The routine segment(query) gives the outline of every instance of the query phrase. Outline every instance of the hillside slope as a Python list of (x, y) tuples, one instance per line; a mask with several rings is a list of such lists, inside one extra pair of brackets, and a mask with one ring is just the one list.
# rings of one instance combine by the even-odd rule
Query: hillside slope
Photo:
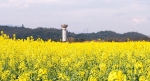
[[(136, 32), (129, 32), (122, 34), (117, 33), (112, 31), (100, 31), (96, 33), (83, 33), (77, 34), (70, 32), (67, 33), (68, 37), (70, 38), (74, 38), (75, 41), (80, 41), (95, 40), (100, 39), (106, 41), (127, 41), (129, 39), (135, 41), (141, 40), (145, 40), (149, 41), (150, 39), (149, 37), (140, 33)], [(10, 36), (11, 38), (13, 34), (16, 34), (16, 37), (19, 38), (25, 39), (30, 36), (32, 36), (35, 38), (33, 39), (42, 38), (44, 40), (46, 40), (51, 39), (55, 41), (59, 41), (61, 39), (62, 35), (61, 36), (62, 32), (61, 29), (49, 28), (44, 28), (40, 27), (33, 29), (22, 27), (18, 27), (4, 26), (0, 26), (0, 31), (4, 31), (4, 33)]]

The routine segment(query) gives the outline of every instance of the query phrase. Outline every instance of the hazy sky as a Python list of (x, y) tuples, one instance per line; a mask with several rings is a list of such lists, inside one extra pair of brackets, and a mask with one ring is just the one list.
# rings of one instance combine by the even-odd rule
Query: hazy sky
[(0, 25), (6, 25), (21, 26), (21, 24), (24, 24), (24, 26), (29, 28), (46, 27), (61, 28), (60, 24), (68, 24), (68, 30), (72, 32), (80, 33), (89, 32), (95, 32), (107, 30), (111, 30), (116, 32), (119, 33), (123, 33), (131, 31), (135, 31), (148, 35), (150, 35), (150, 0), (0, 0)]

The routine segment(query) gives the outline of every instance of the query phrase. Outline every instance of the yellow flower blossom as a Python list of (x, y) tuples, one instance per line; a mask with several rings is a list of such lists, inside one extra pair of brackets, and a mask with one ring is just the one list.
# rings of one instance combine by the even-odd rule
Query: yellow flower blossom
[(13, 38), (11, 38), (2, 31), (1, 30), (0, 39), (0, 81), (55, 81), (115, 81), (131, 81), (138, 80), (143, 81), (145, 80), (150, 81), (150, 42), (143, 41), (139, 41), (131, 42), (132, 41), (124, 42), (93, 42), (95, 41), (89, 42), (75, 42), (69, 43), (55, 42), (51, 40), (45, 41), (39, 38), (35, 41), (33, 36), (28, 37), (25, 39), (16, 39), (16, 35), (13, 35)]
[(126, 81), (126, 75), (123, 74), (122, 71), (118, 70), (115, 70), (110, 72), (108, 77), (108, 81)]

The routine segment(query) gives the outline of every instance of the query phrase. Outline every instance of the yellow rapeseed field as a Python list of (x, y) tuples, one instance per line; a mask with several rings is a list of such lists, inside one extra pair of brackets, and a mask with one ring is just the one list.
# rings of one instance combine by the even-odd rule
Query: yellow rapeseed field
[(138, 42), (95, 42), (73, 43), (68, 43), (54, 42), (50, 40), (48, 41), (44, 41), (41, 39), (33, 40), (33, 37), (29, 37), (26, 39), (15, 39), (15, 35), (11, 38), (2, 32), (1, 31), (0, 40), (0, 81), (150, 81), (150, 42), (144, 42), (146, 41)]

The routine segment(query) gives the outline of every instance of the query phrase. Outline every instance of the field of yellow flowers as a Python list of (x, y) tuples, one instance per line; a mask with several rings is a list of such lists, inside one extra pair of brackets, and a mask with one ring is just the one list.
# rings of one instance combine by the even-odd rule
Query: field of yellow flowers
[(27, 38), (28, 39), (15, 39), (15, 35), (11, 38), (2, 32), (1, 31), (0, 40), (0, 81), (150, 81), (150, 42), (144, 42), (146, 41), (138, 42), (95, 42), (73, 43), (68, 43), (54, 42), (50, 40), (48, 41), (44, 41), (41, 39), (33, 40), (32, 36)]

